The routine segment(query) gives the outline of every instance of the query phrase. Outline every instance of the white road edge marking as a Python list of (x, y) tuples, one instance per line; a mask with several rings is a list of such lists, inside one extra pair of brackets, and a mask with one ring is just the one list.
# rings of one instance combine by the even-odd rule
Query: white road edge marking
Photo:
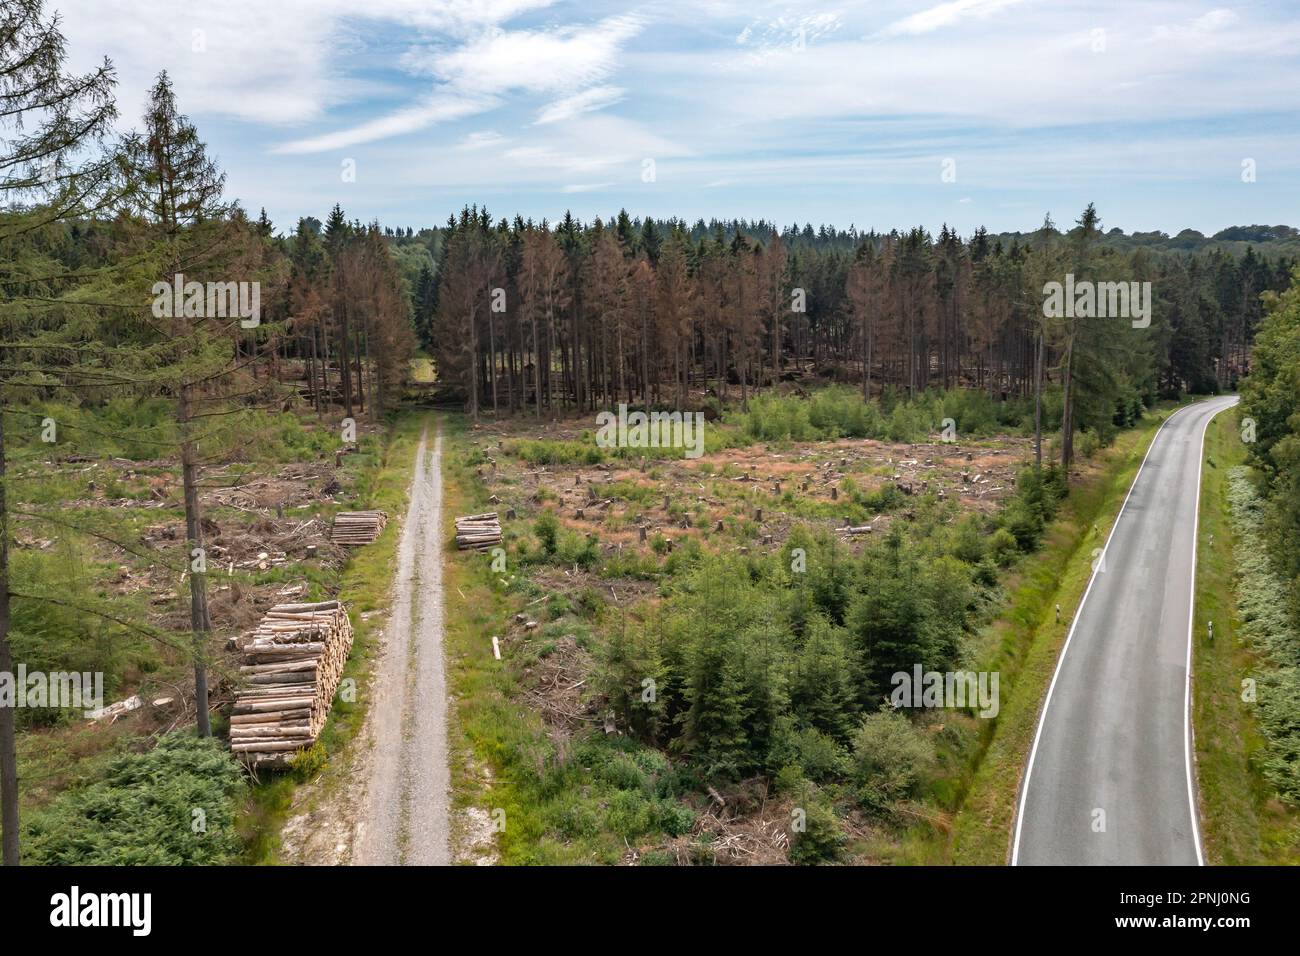
[(1201, 432), (1198, 454), (1196, 506), (1194, 516), (1193, 543), (1189, 605), (1188, 638), (1185, 668), (1185, 686), (1184, 729), (1185, 759), (1190, 813), (1198, 866), (1205, 866), (1199, 826), (1199, 815), (1194, 782), (1192, 746), (1194, 734), (1191, 718), (1191, 690), (1193, 635), (1196, 594), (1195, 590), (1199, 549), (1199, 512), (1204, 466), (1204, 440), (1209, 426), (1218, 415), (1236, 405), (1237, 399), (1207, 417)]
[[(1025, 806), (1038, 746), (1055, 687), (1081, 614), (1115, 532), (1119, 527), (1129, 499), (1163, 428), (1184, 408), (1180, 408), (1171, 413), (1161, 424), (1151, 441), (1108, 535), (1099, 560), (1093, 562), (1093, 570), (1084, 593), (1078, 605), (1054, 672), (1038, 721), (1021, 791), (1017, 813), (1011, 865), (1017, 866)], [(1200, 855), (1199, 836), (1197, 840), (1198, 860)], [(1199, 495), (1199, 474), (1198, 470), (1198, 499)]]

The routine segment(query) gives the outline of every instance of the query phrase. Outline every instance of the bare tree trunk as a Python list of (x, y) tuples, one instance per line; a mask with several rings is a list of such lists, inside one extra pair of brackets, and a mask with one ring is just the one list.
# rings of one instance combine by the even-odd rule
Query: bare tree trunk
[(488, 315), (488, 326), (489, 336), (488, 351), (489, 367), (488, 371), (492, 400), (492, 405), (494, 417), (498, 414), (497, 361), (495, 337), (495, 326), (494, 313), (489, 302)]
[(1073, 457), (1073, 422), (1072, 363), (1073, 337), (1071, 336), (1066, 342), (1062, 376), (1063, 404), (1062, 435), (1062, 467), (1067, 481)]
[(548, 326), (546, 364), (545, 374), (546, 380), (547, 406), (553, 421), (555, 417), (554, 392), (553, 382), (552, 363), (555, 337), (554, 304), (548, 304)]
[(736, 364), (739, 373), (741, 392), (741, 402), (743, 408), (747, 408), (748, 398), (748, 366), (747, 349), (742, 349), (742, 353)]
[(317, 357), (316, 338), (316, 332), (313, 327), (310, 331), (311, 346), (306, 358), (306, 367), (309, 396), (314, 410), (319, 414), (320, 410), (320, 398), (317, 385), (316, 361)]
[(355, 339), (353, 346), (355, 357), (355, 376), (360, 408), (363, 413), (367, 410), (367, 391), (362, 359), (364, 338), (367, 322), (363, 319), (355, 333)]
[(781, 376), (781, 352), (780, 348), (781, 338), (781, 308), (779, 304), (773, 309), (772, 318), (772, 327), (771, 354), (773, 373), (773, 385), (779, 383)]
[(211, 628), (206, 591), (206, 573), (195, 568), (205, 566), (200, 508), (197, 487), (197, 455), (192, 437), (191, 410), (191, 385), (183, 384), (180, 390), (180, 396), (178, 420), (180, 427), (183, 489), (187, 532), (187, 557), (190, 562), (191, 608), (191, 629), (193, 634), (195, 685), (198, 730), (200, 737), (211, 737), (211, 731), (208, 707), (208, 689), (205, 659), (207, 638)]
[(869, 400), (870, 396), (869, 379), (870, 349), (866, 318), (864, 313), (862, 328), (862, 388), (864, 400)]
[(648, 350), (648, 308), (642, 308), (641, 360), (641, 388), (643, 400), (648, 409), (651, 401), (650, 396)]
[(1042, 418), (1041, 395), (1043, 351), (1043, 336), (1040, 331), (1036, 338), (1034, 371), (1035, 425), (1035, 445), (1036, 467), (1041, 471), (1042, 459)]
[(910, 397), (914, 397), (916, 392), (916, 346), (914, 305), (913, 298), (909, 293), (907, 304), (908, 349), (907, 354), (908, 390)]
[(587, 391), (584, 387), (583, 377), (584, 371), (580, 334), (578, 296), (575, 291), (574, 300), (571, 309), (570, 332), (571, 350), (570, 365), (573, 387), (573, 399), (575, 408), (580, 410), (584, 408), (587, 397)]
[(689, 374), (688, 369), (690, 362), (689, 356), (686, 352), (686, 344), (685, 337), (682, 337), (681, 345), (677, 353), (677, 370), (680, 374), (677, 378), (677, 407), (686, 408), (686, 378)]
[(319, 413), (323, 414), (329, 402), (329, 385), (328, 370), (329, 352), (328, 327), (322, 322), (318, 330), (320, 345), (320, 369), (322, 386)]
[[(0, 824), (3, 828), (3, 865), (18, 866), (20, 857), (19, 800), (16, 749), (16, 706), (0, 706)], [(3, 416), (0, 413), (0, 673), (14, 674), (12, 650), (9, 638), (10, 622), (10, 602), (8, 578), (8, 545), (7, 504), (4, 485), (5, 471)]]
[(480, 390), (478, 347), (474, 311), (472, 306), (469, 313), (470, 341), (469, 345), (470, 361), (470, 409), (473, 420), (477, 423), (479, 419), (479, 388)]
[(370, 413), (371, 422), (377, 424), (379, 416), (382, 410), (382, 384), (380, 380), (377, 364), (371, 360), (369, 349), (369, 338), (368, 329), (363, 329), (362, 341), (365, 359), (364, 366), (369, 371), (370, 381)]
[(350, 329), (348, 321), (346, 304), (341, 304), (340, 313), (340, 342), (341, 356), (340, 379), (343, 394), (345, 415), (350, 418), (354, 417), (350, 361)]
[(512, 381), (514, 373), (513, 351), (510, 333), (509, 318), (503, 319), (504, 324), (502, 346), (499, 354), (498, 365), (502, 380), (501, 384), (505, 392), (504, 398), (507, 412), (511, 414), (514, 410), (512, 395)]
[(540, 419), (542, 406), (541, 381), (541, 360), (539, 348), (537, 322), (535, 312), (531, 317), (533, 347), (535, 416)]

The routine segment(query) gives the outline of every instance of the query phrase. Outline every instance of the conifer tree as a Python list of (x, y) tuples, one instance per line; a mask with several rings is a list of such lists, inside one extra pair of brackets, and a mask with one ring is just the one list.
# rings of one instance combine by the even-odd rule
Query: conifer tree
[[(67, 72), (65, 40), (56, 16), (47, 15), (40, 0), (13, 0), (0, 8), (0, 198), (7, 208), (0, 219), (0, 307), (9, 347), (0, 346), (0, 672), (14, 672), (10, 635), (10, 606), (8, 501), (6, 492), (4, 412), (8, 412), (7, 392), (14, 375), (31, 367), (12, 338), (17, 325), (7, 321), (28, 311), (30, 295), (42, 296), (54, 276), (34, 274), (10, 251), (21, 238), (47, 226), (91, 213), (116, 200), (122, 187), (115, 158), (104, 149), (116, 115), (113, 93), (115, 71), (107, 59), (93, 71), (78, 75)], [(0, 822), (3, 864), (19, 864), (19, 804), (16, 749), (16, 717), (13, 706), (0, 706)]]

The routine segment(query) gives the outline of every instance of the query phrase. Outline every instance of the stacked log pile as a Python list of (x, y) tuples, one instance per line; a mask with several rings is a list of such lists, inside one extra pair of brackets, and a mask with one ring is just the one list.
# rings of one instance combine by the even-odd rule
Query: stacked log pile
[(455, 520), (456, 529), (456, 543), (459, 550), (471, 549), (484, 550), (500, 545), (502, 538), (502, 531), (497, 512), (459, 517)]
[(353, 636), (348, 614), (337, 600), (315, 603), (278, 605), (271, 608), (242, 648), (241, 672), (242, 686), (237, 690), (230, 725), (232, 752), (253, 766), (286, 763), (299, 749), (313, 745), (322, 730), (351, 648)]
[(335, 516), (330, 539), (337, 544), (353, 546), (369, 545), (376, 539), (386, 525), (387, 515), (381, 511), (364, 511), (360, 512), (340, 512)]

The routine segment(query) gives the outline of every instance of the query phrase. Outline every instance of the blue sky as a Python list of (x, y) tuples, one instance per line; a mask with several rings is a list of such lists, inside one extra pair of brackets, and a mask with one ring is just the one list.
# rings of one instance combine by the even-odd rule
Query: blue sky
[[(883, 229), (912, 226), (1032, 230), (1048, 211), (1062, 224), (1095, 200), (1106, 228), (1215, 231), (1233, 223), (1300, 224), (1300, 20), (1294, 2), (1199, 3), (1164, 0), (955, 0), (932, 2), (561, 2), (542, 0), (225, 0), (47, 0), (62, 16), (76, 66), (108, 54), (118, 66), (123, 126), (136, 123), (152, 76), (165, 67), (173, 76), (180, 102), (228, 173), (228, 192), (255, 213), (263, 205), (281, 230), (339, 201), (349, 216), (396, 226), (438, 225), (464, 203), (483, 202), (496, 215), (606, 217), (624, 207), (636, 215), (759, 218)], [(1242, 181), (1249, 160), (1255, 181)]]

